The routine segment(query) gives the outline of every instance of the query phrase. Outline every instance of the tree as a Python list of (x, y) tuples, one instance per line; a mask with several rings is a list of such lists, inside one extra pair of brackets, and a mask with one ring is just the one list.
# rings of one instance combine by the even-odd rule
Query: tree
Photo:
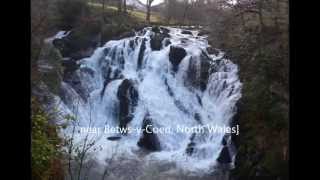
[(122, 11), (122, 0), (118, 0), (118, 13), (121, 13)]
[(146, 20), (149, 24), (150, 22), (150, 16), (151, 10), (151, 6), (154, 0), (147, 0), (147, 9)]
[(127, 13), (127, 9), (126, 0), (123, 0), (123, 12), (126, 13)]

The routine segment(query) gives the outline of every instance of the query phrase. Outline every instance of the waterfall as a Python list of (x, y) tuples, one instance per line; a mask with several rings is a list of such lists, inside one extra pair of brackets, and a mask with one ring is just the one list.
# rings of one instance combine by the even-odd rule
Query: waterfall
[[(79, 133), (81, 128), (90, 126), (100, 128), (100, 133), (89, 133), (90, 138), (95, 139), (94, 150), (94, 156), (101, 164), (105, 164), (107, 159), (114, 155), (113, 151), (116, 147), (116, 157), (122, 157), (141, 159), (147, 164), (151, 162), (167, 162), (174, 163), (176, 168), (201, 174), (210, 171), (214, 167), (218, 166), (217, 160), (223, 148), (223, 141), (227, 142), (232, 161), (234, 163), (235, 152), (229, 134), (217, 133), (210, 133), (207, 127), (212, 126), (229, 127), (236, 110), (236, 102), (241, 98), (241, 83), (238, 77), (238, 66), (225, 57), (223, 52), (219, 50), (217, 54), (210, 54), (207, 50), (210, 46), (205, 36), (198, 36), (198, 31), (188, 30), (170, 27), (160, 27), (154, 28), (149, 27), (137, 32), (135, 36), (107, 42), (104, 46), (97, 48), (92, 56), (78, 61), (80, 66), (69, 79), (62, 83), (60, 94), (56, 98), (61, 100), (58, 107), (61, 112), (72, 115), (76, 118), (76, 141), (81, 142), (87, 133)], [(118, 128), (143, 129), (149, 127), (151, 132), (135, 131), (124, 133), (119, 132), (103, 133), (108, 128)], [(175, 131), (182, 128), (204, 127), (202, 133)], [(70, 136), (72, 129), (71, 125), (62, 132), (64, 137)], [(169, 132), (155, 132), (164, 129)]]

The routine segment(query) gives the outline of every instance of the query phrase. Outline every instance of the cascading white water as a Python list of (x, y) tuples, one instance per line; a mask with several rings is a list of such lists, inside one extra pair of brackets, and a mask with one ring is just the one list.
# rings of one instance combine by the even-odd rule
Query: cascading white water
[[(62, 94), (59, 98), (63, 99), (58, 108), (62, 111), (73, 115), (78, 119), (77, 127), (101, 127), (100, 133), (91, 133), (89, 138), (96, 138), (95, 147), (100, 150), (94, 152), (94, 155), (102, 165), (112, 155), (115, 148), (119, 157), (142, 158), (144, 162), (159, 161), (174, 162), (178, 168), (198, 173), (204, 173), (214, 166), (223, 146), (221, 142), (225, 134), (221, 133), (202, 133), (198, 134), (174, 131), (154, 133), (160, 147), (141, 157), (137, 152), (144, 147), (137, 145), (143, 135), (141, 131), (135, 131), (124, 135), (119, 133), (107, 134), (103, 133), (103, 127), (118, 127), (121, 114), (120, 106), (125, 106), (129, 108), (127, 114), (130, 118), (124, 125), (128, 128), (138, 129), (142, 127), (145, 117), (148, 116), (153, 127), (159, 129), (164, 128), (175, 130), (178, 126), (182, 127), (211, 126), (229, 126), (235, 111), (235, 105), (241, 96), (241, 84), (238, 78), (238, 67), (229, 60), (224, 58), (224, 54), (220, 52), (216, 55), (206, 52), (209, 46), (205, 36), (198, 36), (198, 31), (189, 31), (185, 34), (182, 29), (167, 27), (161, 27), (158, 33), (166, 36), (161, 41), (160, 48), (153, 48), (151, 42), (156, 36), (156, 32), (150, 27), (136, 33), (136, 36), (114, 41), (107, 42), (104, 46), (97, 49), (91, 57), (79, 60), (80, 68), (74, 72), (79, 79), (77, 86), (66, 82), (62, 83)], [(124, 84), (125, 79), (129, 80), (127, 84), (128, 88), (124, 90), (126, 98), (125, 103), (121, 103), (119, 97), (120, 86)], [(87, 134), (77, 133), (75, 137), (79, 143)], [(192, 141), (194, 150), (189, 154), (185, 152)], [(106, 138), (112, 136), (121, 136), (120, 140), (112, 141)], [(180, 62), (175, 59), (180, 55), (184, 48), (184, 53)], [(64, 132), (64, 136), (70, 136), (71, 127)]]

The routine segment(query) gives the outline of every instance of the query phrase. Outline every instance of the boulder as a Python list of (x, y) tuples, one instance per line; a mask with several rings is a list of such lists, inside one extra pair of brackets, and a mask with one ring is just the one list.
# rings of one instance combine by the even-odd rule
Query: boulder
[(162, 47), (162, 42), (165, 38), (169, 37), (169, 36), (165, 34), (161, 34), (157, 33), (153, 35), (152, 34), (150, 41), (150, 45), (152, 50), (155, 51), (159, 51)]
[(122, 82), (118, 88), (117, 96), (119, 101), (119, 127), (122, 128), (126, 128), (127, 124), (132, 120), (133, 116), (134, 115), (132, 115), (138, 102), (138, 92), (133, 85), (132, 81), (126, 79), (122, 81)]
[(152, 121), (151, 117), (147, 114), (144, 118), (142, 126), (143, 132), (142, 136), (138, 142), (137, 145), (140, 147), (150, 151), (158, 151), (162, 148), (160, 148), (160, 143), (156, 134), (153, 132), (152, 127)]
[(169, 59), (169, 60), (171, 63), (173, 67), (173, 71), (176, 72), (177, 72), (178, 68), (179, 65), (182, 60), (187, 54), (184, 48), (175, 46), (170, 46)]
[(162, 42), (165, 38), (169, 38), (171, 36), (168, 34), (169, 32), (170, 31), (164, 28), (154, 27), (153, 26), (152, 31), (155, 33), (151, 36), (150, 43), (151, 48), (154, 52), (155, 49), (157, 51), (161, 49), (162, 47)]

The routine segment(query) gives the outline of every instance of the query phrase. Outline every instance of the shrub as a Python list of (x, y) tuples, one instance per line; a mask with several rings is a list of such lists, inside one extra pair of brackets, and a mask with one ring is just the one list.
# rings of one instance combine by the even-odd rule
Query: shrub
[[(31, 141), (31, 153), (32, 175), (33, 179), (49, 179), (49, 176), (57, 176), (57, 174), (64, 174), (60, 172), (56, 172), (56, 168), (52, 166), (57, 166), (59, 161), (59, 152), (58, 147), (61, 143), (56, 131), (57, 127), (49, 124), (49, 117), (42, 109), (40, 105), (34, 96), (31, 100), (31, 118), (32, 122)], [(55, 170), (55, 173), (52, 173), (53, 169)]]

